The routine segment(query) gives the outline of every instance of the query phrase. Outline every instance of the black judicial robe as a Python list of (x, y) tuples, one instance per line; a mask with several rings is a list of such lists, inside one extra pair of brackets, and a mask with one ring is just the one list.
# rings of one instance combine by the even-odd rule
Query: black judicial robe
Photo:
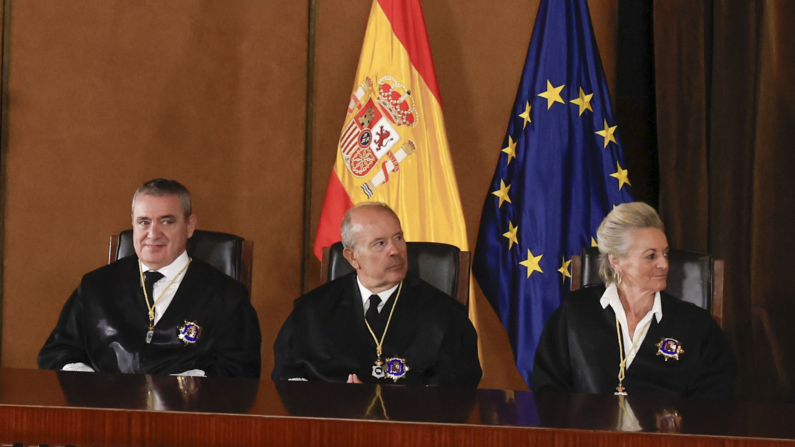
[[(210, 265), (193, 259), (171, 303), (155, 326), (151, 344), (144, 343), (149, 324), (148, 313), (141, 284), (137, 256), (129, 256), (87, 274), (64, 306), (57, 325), (39, 353), (38, 366), (43, 369), (61, 369), (65, 364), (83, 362), (98, 372), (160, 374), (173, 374), (201, 368), (208, 376), (259, 377), (261, 337), (257, 315), (249, 300), (246, 287)], [(194, 344), (187, 344), (178, 339), (178, 329), (185, 321), (194, 322), (202, 329), (199, 338)]]
[[(363, 382), (393, 384), (393, 379), (377, 379), (371, 374), (376, 357), (376, 344), (365, 323), (362, 301), (354, 272), (318, 287), (295, 301), (294, 309), (282, 327), (274, 346), (275, 364), (272, 376), (274, 380), (301, 378), (312, 381), (345, 382), (350, 374), (356, 374)], [(404, 358), (409, 370), (404, 378), (398, 380), (398, 384), (427, 384), (445, 386), (476, 387), (482, 375), (477, 352), (477, 335), (467, 315), (465, 307), (429, 284), (409, 274), (403, 283), (402, 290), (384, 341), (382, 361), (392, 357)], [(396, 290), (382, 308), (374, 331), (380, 339), (396, 297)]]
[[(708, 312), (691, 303), (685, 302), (661, 291), (662, 319), (659, 324), (654, 316), (644, 340), (626, 373), (623, 384), (629, 395), (664, 395), (729, 399), (733, 390), (735, 371), (735, 362), (726, 337)], [(543, 331), (535, 357), (531, 388), (536, 392), (556, 391), (613, 394), (617, 385), (620, 359), (614, 311), (611, 306), (601, 308), (600, 299), (606, 288), (602, 285), (577, 290), (571, 293), (550, 317)], [(659, 342), (664, 338), (673, 338), (679, 341), (684, 353), (680, 354), (678, 360), (672, 358), (666, 361), (664, 355), (657, 355)]]

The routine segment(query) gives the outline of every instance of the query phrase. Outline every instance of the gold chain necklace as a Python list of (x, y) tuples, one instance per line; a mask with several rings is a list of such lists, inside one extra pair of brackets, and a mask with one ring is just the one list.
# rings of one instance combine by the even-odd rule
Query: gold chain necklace
[(145, 283), (144, 274), (140, 258), (138, 263), (141, 285), (144, 292), (145, 301), (148, 309), (149, 322), (148, 331), (146, 337), (146, 343), (150, 344), (153, 337), (154, 321), (155, 316), (154, 311), (156, 306), (177, 279), (181, 277), (186, 271), (192, 261), (190, 257), (188, 262), (182, 270), (177, 274), (154, 302), (151, 306), (150, 304), (148, 294), (146, 290)]
[(615, 395), (626, 396), (627, 394), (623, 385), (623, 381), (625, 377), (626, 362), (630, 355), (635, 349), (638, 342), (639, 341), (644, 338), (646, 332), (651, 324), (651, 320), (644, 326), (643, 331), (633, 343), (630, 349), (625, 355), (623, 350), (623, 346), (619, 320), (616, 314), (615, 317), (618, 341), (619, 345), (620, 361), (618, 377), (618, 385), (616, 389)]
[[(398, 302), (402, 289), (402, 280), (399, 285), (396, 297), (392, 307), (383, 333), (382, 334), (380, 342), (368, 322), (365, 318), (365, 323), (376, 344), (376, 349), (377, 359), (375, 362), (372, 375), (377, 378), (383, 378), (385, 375), (383, 371), (382, 353), (383, 343), (389, 327), (393, 314)], [(405, 370), (399, 377), (394, 377), (390, 374), (387, 374), (396, 381), (409, 369), (405, 364), (405, 360), (399, 359), (393, 359), (396, 360), (402, 360), (402, 365)]]

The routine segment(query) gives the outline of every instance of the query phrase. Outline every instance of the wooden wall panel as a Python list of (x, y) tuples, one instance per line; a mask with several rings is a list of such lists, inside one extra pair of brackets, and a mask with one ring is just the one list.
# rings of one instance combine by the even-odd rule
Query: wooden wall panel
[(192, 191), (200, 228), (234, 233), (254, 241), (253, 302), (259, 314), (263, 336), (263, 372), (272, 368), (272, 342), (290, 304), (285, 298), (300, 294), (302, 208), (306, 88), (307, 2), (213, 1), (54, 2), (33, 0), (14, 2), (11, 9), (10, 67), (6, 185), (2, 366), (35, 367), (36, 354), (56, 322), (61, 307), (84, 273), (106, 264), (108, 235), (130, 227), (130, 200), (134, 191), (143, 181), (162, 176), (178, 179)]

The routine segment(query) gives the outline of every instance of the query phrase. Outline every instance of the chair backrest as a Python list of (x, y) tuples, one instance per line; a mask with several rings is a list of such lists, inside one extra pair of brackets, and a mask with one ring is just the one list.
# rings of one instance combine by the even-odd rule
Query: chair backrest
[[(669, 264), (666, 293), (692, 303), (710, 312), (719, 324), (722, 323), (723, 271), (723, 260), (715, 260), (708, 254), (671, 249), (668, 254)], [(585, 247), (577, 260), (572, 262), (572, 290), (603, 283), (599, 273), (599, 251), (597, 247)], [(579, 270), (577, 264), (581, 264)]]
[[(231, 234), (199, 230), (195, 230), (193, 235), (187, 242), (188, 255), (209, 264), (245, 285), (251, 292), (251, 273), (253, 253), (253, 242)], [(108, 263), (110, 263), (135, 253), (133, 245), (132, 230), (126, 230), (117, 235), (111, 236)]]
[[(426, 242), (407, 242), (408, 268), (410, 272), (467, 306), (469, 299), (469, 272), (470, 252), (461, 251), (458, 247), (446, 244)], [(354, 271), (353, 267), (344, 257), (342, 243), (338, 242), (329, 247), (325, 247), (323, 251), (323, 259), (321, 265), (321, 280), (325, 282), (333, 280)]]

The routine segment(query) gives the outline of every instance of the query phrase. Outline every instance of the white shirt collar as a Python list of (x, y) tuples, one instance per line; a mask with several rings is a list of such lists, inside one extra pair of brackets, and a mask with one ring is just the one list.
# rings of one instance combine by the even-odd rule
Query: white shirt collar
[[(389, 289), (376, 294), (382, 300), (378, 307), (378, 311), (380, 312), (386, 302), (392, 294), (398, 287), (399, 283), (398, 284)], [(373, 293), (363, 285), (357, 275), (357, 283), (359, 287), (361, 297), (363, 306), (367, 303), (370, 297)]]
[[(608, 305), (612, 306), (614, 310), (620, 307), (623, 311), (623, 306), (618, 295), (616, 284), (610, 284), (606, 289), (600, 300), (600, 304), (604, 310)], [(652, 309), (648, 312), (653, 313), (658, 323), (662, 320), (663, 316), (660, 293), (659, 291), (655, 293)]]
[(656, 318), (658, 324), (662, 318), (662, 313), (660, 293), (656, 292), (652, 308), (637, 324), (633, 337), (630, 338), (629, 334), (627, 318), (619, 297), (616, 285), (611, 283), (606, 289), (600, 300), (600, 303), (604, 310), (609, 304), (613, 310), (621, 328), (623, 349), (622, 355), (626, 356), (626, 369), (630, 367), (647, 334), (653, 319)]
[[(170, 281), (174, 279), (182, 270), (189, 262), (189, 258), (186, 251), (182, 251), (184, 252), (179, 256), (170, 264), (157, 270), (155, 270), (164, 275), (164, 278)], [(142, 266), (142, 269), (144, 272), (152, 270), (145, 263), (141, 262)]]

